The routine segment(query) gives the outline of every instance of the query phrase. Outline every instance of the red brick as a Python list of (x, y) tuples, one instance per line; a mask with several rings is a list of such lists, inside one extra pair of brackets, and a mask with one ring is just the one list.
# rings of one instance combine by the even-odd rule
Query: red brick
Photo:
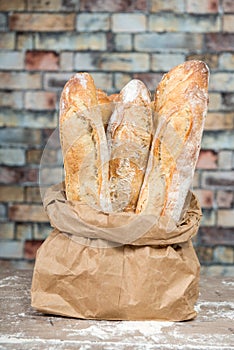
[(41, 77), (39, 73), (19, 72), (0, 72), (0, 78), (1, 84), (0, 89), (3, 90), (12, 90), (33, 89), (37, 89), (41, 87)]
[(209, 53), (205, 52), (207, 53), (199, 54), (190, 54), (185, 58), (188, 60), (199, 60), (203, 61), (208, 65), (210, 69), (213, 68), (218, 68), (218, 60), (219, 58), (217, 54), (211, 53), (213, 54)]
[(205, 49), (210, 50), (216, 52), (229, 51), (233, 51), (234, 43), (234, 34), (224, 33), (207, 33), (209, 34), (205, 34)]
[(214, 199), (214, 195), (213, 191), (209, 190), (198, 189), (194, 190), (194, 191), (197, 196), (199, 201), (202, 208), (212, 208), (213, 206)]
[(13, 168), (9, 167), (1, 167), (0, 170), (0, 183), (5, 184), (16, 184), (31, 183), (29, 184), (37, 183), (38, 179), (38, 169), (34, 169), (30, 168), (22, 167)]
[(57, 95), (53, 92), (37, 91), (27, 91), (25, 95), (25, 107), (26, 109), (35, 110), (54, 110), (56, 106)]
[(199, 246), (195, 248), (196, 252), (198, 256), (198, 258), (201, 264), (207, 263), (211, 263), (213, 260), (213, 248), (204, 246)]
[(212, 151), (207, 151), (201, 150), (199, 156), (198, 161), (196, 167), (198, 169), (216, 169), (217, 167), (217, 161), (218, 157), (216, 152)]
[(38, 187), (27, 187), (26, 190), (26, 200), (27, 202), (36, 203), (41, 203), (42, 201), (40, 190), (40, 188)]
[(226, 187), (226, 189), (231, 189), (231, 187), (234, 187), (234, 171), (203, 171), (202, 176), (202, 187), (204, 187), (204, 188), (208, 186), (215, 187)]
[(43, 242), (43, 240), (26, 240), (24, 244), (24, 258), (27, 259), (31, 260), (35, 259), (37, 251)]
[(234, 13), (234, 4), (233, 0), (223, 0), (223, 9), (225, 13)]
[(118, 0), (111, 2), (108, 0), (81, 0), (80, 3), (80, 7), (81, 11), (102, 12), (123, 12), (128, 11), (126, 12), (137, 10), (146, 11), (147, 9), (147, 1), (145, 0), (132, 0), (128, 1)]
[(59, 69), (59, 56), (57, 53), (48, 51), (28, 51), (26, 52), (25, 61), (25, 65), (27, 70), (43, 70), (50, 71), (50, 70), (54, 71)]
[(234, 196), (233, 192), (229, 191), (221, 191), (221, 190), (217, 192), (217, 199), (216, 197), (217, 204), (219, 208), (231, 208), (233, 206), (234, 202)]
[(218, 245), (223, 245), (234, 246), (234, 233), (233, 229), (229, 228), (225, 228), (211, 227), (200, 227), (198, 235), (199, 237), (200, 244), (205, 245), (213, 246)]
[(58, 14), (42, 13), (38, 14), (32, 13), (14, 13), (9, 15), (9, 26), (11, 30), (18, 31), (33, 31), (37, 32), (44, 31), (53, 31), (51, 32), (60, 31), (71, 31), (75, 29), (75, 14)]
[(18, 204), (16, 205), (10, 205), (9, 208), (8, 213), (10, 220), (20, 222), (49, 222), (48, 217), (44, 210), (43, 206), (34, 204), (32, 205), (22, 204)]
[(41, 11), (45, 12), (54, 11), (52, 12), (59, 11), (61, 8), (61, 0), (30, 0), (29, 2), (28, 0), (27, 10), (29, 11), (36, 12)]

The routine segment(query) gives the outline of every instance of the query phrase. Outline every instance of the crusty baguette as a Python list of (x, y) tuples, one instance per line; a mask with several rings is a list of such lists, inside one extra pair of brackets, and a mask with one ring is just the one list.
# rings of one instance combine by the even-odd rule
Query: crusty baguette
[(119, 95), (114, 97), (116, 102), (114, 111), (109, 122), (107, 132), (107, 137), (110, 154), (110, 167), (109, 172), (110, 190), (110, 194), (112, 206), (112, 210), (116, 212), (121, 211), (130, 211), (134, 212), (142, 183), (145, 170), (147, 164), (149, 149), (152, 137), (152, 112), (150, 106), (150, 95), (146, 87), (141, 81), (134, 79), (127, 84), (121, 91)]
[(201, 144), (201, 139), (207, 110), (208, 100), (208, 85), (209, 71), (207, 66), (202, 61), (188, 61), (172, 69), (164, 75), (156, 91), (154, 101), (154, 109), (158, 123), (157, 129), (153, 141), (146, 173), (137, 205), (136, 213), (143, 212), (160, 216), (167, 214), (177, 222), (180, 220), (186, 197), (190, 188)]
[(109, 97), (103, 90), (99, 89), (96, 90), (97, 98), (97, 102), (100, 108), (101, 113), (102, 117), (103, 124), (105, 129), (106, 130), (109, 120), (110, 117), (113, 111), (113, 102)]
[(91, 76), (87, 73), (77, 73), (67, 82), (62, 92), (60, 102), (60, 135), (64, 161), (66, 194), (68, 200), (76, 200), (86, 203), (104, 211), (110, 211), (110, 204), (108, 186), (108, 151), (105, 132), (103, 126), (101, 113), (98, 104), (94, 82)]

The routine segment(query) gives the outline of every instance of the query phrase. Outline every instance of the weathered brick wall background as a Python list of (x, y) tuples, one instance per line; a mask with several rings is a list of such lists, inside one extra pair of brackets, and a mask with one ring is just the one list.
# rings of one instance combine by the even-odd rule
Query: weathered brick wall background
[[(203, 59), (209, 66), (211, 71), (210, 86), (210, 102), (201, 151), (194, 180), (194, 188), (203, 207), (203, 216), (201, 228), (195, 241), (198, 254), (205, 273), (214, 273), (233, 274), (234, 216), (234, 152), (234, 1), (230, 0), (144, 0), (128, 1), (87, 0), (0, 0), (0, 82), (0, 164), (0, 221), (0, 258), (33, 259), (37, 247), (50, 231), (48, 220), (43, 210), (38, 186), (40, 161), (44, 147), (50, 135), (57, 126), (58, 118), (58, 102), (62, 87), (75, 71), (90, 71), (98, 87), (106, 90), (110, 93), (118, 91), (133, 77), (141, 79), (153, 91), (164, 73), (174, 66), (188, 59)], [(61, 163), (61, 154), (56, 148), (50, 150), (44, 158), (44, 163), (49, 165), (44, 174), (45, 178), (56, 175)]]

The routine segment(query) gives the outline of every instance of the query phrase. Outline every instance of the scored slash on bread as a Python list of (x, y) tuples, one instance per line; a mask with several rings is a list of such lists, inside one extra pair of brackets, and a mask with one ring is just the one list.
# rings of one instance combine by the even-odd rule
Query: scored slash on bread
[(154, 110), (155, 116), (158, 121), (157, 129), (153, 140), (146, 173), (137, 204), (136, 213), (140, 213), (153, 214), (157, 216), (161, 216), (167, 214), (177, 222), (179, 221), (183, 213), (183, 208), (187, 194), (191, 185), (196, 163), (198, 158), (208, 102), (208, 85), (209, 71), (207, 66), (202, 61), (186, 61), (186, 62), (174, 68), (164, 75), (156, 90), (154, 101)]
[(149, 152), (152, 136), (152, 114), (150, 104), (151, 100), (150, 95), (146, 87), (141, 81), (134, 79), (129, 82), (121, 91), (117, 99), (117, 103), (108, 123), (107, 134), (107, 138), (110, 154), (109, 179), (110, 196), (112, 205), (113, 212), (126, 211), (134, 212), (143, 180)]
[(108, 184), (108, 151), (105, 131), (103, 125), (101, 112), (98, 105), (96, 90), (92, 77), (87, 73), (76, 73), (66, 84), (61, 95), (60, 104), (60, 135), (64, 161), (66, 194), (68, 200), (77, 200), (104, 211), (111, 211)]

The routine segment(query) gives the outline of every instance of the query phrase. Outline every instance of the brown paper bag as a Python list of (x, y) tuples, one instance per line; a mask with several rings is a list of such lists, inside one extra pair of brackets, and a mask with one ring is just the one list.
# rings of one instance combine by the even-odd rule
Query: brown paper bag
[(198, 229), (201, 213), (198, 202), (193, 194), (188, 198), (188, 208), (183, 220), (177, 225), (166, 217), (159, 219), (127, 213), (105, 214), (87, 206), (65, 200), (64, 184), (54, 186), (47, 192), (45, 200), (45, 207), (54, 229), (38, 251), (34, 270), (31, 293), (32, 297), (32, 306), (38, 310), (47, 313), (81, 318), (119, 320), (162, 320), (179, 321), (191, 319), (195, 317), (194, 305), (198, 296), (199, 272), (200, 266), (191, 242), (191, 237), (195, 235)]

